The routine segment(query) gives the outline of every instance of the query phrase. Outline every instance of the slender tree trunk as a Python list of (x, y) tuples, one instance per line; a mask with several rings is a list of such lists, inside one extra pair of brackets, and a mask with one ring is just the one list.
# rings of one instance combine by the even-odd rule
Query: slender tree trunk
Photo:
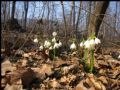
[(88, 27), (90, 19), (90, 15), (91, 11), (92, 1), (90, 1), (88, 2), (88, 6), (89, 12), (87, 14), (87, 21), (86, 19), (87, 23), (86, 26), (86, 30), (88, 30)]
[(7, 19), (10, 19), (10, 0), (9, 2), (8, 5), (9, 3), (8, 8), (8, 14)]
[(27, 18), (28, 8), (29, 2), (28, 1), (24, 1), (24, 9), (25, 13), (24, 26), (25, 31), (26, 29)]
[[(70, 11), (69, 24), (68, 23), (69, 27), (69, 31), (70, 30), (73, 32), (72, 19), (73, 19), (72, 15), (73, 17), (73, 10), (74, 4), (75, 3), (71, 2), (71, 7)], [(72, 35), (71, 35), (72, 37), (74, 36)]]
[(77, 38), (77, 31), (75, 29), (75, 1), (73, 1), (73, 33), (74, 31)]
[(78, 27), (80, 18), (81, 13), (82, 1), (80, 1), (78, 13), (76, 24), (76, 33), (78, 31)]
[(12, 10), (11, 15), (11, 19), (14, 19), (15, 11), (15, 9), (16, 1), (13, 1), (12, 4)]
[(49, 36), (50, 32), (50, 2), (47, 2), (47, 6), (48, 4), (47, 9), (48, 7), (47, 19), (48, 25), (47, 23), (48, 27), (47, 26), (48, 34)]
[[(65, 42), (66, 44), (65, 45), (67, 45), (67, 27), (65, 14), (64, 9), (63, 1), (61, 1), (62, 11), (64, 20), (65, 32)], [(66, 46), (65, 47), (66, 50)]]
[(7, 3), (8, 2), (4, 1), (4, 7), (3, 11), (4, 17), (4, 22), (6, 22), (6, 11)]

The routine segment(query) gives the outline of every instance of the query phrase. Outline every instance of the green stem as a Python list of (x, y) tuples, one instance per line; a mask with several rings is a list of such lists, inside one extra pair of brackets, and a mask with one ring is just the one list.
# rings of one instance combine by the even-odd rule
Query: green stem
[(55, 57), (55, 52), (56, 54), (55, 50), (56, 49), (53, 50), (54, 54), (54, 59)]
[(88, 50), (86, 48), (84, 51), (84, 58), (85, 62), (84, 60), (85, 65), (87, 65), (87, 56)]
[(91, 49), (91, 53), (90, 66), (90, 73), (94, 72), (93, 71), (94, 63), (94, 49)]

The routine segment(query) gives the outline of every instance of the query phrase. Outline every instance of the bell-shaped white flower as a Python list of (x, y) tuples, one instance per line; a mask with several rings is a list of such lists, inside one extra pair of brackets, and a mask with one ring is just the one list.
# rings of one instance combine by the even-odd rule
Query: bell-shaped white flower
[(34, 43), (38, 43), (38, 39), (36, 37), (34, 40)]
[(84, 45), (84, 43), (82, 41), (80, 44), (80, 47), (83, 47)]
[(94, 48), (95, 44), (95, 43), (94, 39), (92, 39), (89, 41), (91, 48)]
[(120, 59), (120, 55), (119, 54), (118, 59)]
[(101, 43), (100, 39), (96, 38), (95, 39), (95, 44), (97, 44)]
[(53, 43), (56, 43), (56, 39), (55, 36), (52, 40)]
[(59, 48), (59, 43), (55, 43), (53, 48), (56, 49), (54, 48)]
[(89, 43), (89, 40), (88, 40), (84, 42), (84, 46)]
[(40, 52), (41, 51), (43, 50), (43, 46), (41, 45), (39, 48)]
[(84, 44), (85, 48), (90, 49), (90, 41), (88, 39)]
[(53, 37), (57, 36), (57, 32), (54, 32), (52, 33)]
[(92, 39), (88, 42), (92, 45), (96, 44), (95, 43), (94, 39)]
[(44, 43), (44, 47), (47, 48), (48, 48), (52, 45), (51, 44), (49, 41), (45, 41)]
[(49, 50), (52, 50), (54, 48), (51, 46), (50, 45)]
[(61, 45), (63, 44), (59, 41), (58, 45), (59, 43), (59, 47), (63, 46)]
[(74, 42), (70, 45), (70, 49), (72, 50), (76, 49), (76, 46)]

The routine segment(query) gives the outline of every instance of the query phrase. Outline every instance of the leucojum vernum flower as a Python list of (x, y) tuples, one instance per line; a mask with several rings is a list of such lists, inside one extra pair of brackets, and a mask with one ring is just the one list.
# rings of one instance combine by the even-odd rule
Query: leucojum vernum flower
[(58, 40), (59, 41), (56, 40), (57, 32), (53, 32), (52, 35), (53, 35), (52, 44), (53, 42), (52, 46), (53, 45), (50, 49), (52, 48), (53, 50), (54, 57), (53, 58), (57, 57), (56, 56), (56, 53), (57, 49), (61, 47), (62, 45), (62, 43)]
[[(57, 50), (56, 49), (60, 48), (62, 46), (62, 42), (56, 39), (57, 33), (58, 32), (53, 32), (52, 34), (53, 38), (50, 40), (45, 40), (43, 44), (41, 42), (41, 45), (39, 47), (39, 51), (41, 51), (45, 50), (46, 52), (46, 50), (51, 51), (52, 49), (53, 53), (52, 51), (53, 55), (53, 58), (55, 58), (56, 52)], [(33, 43), (38, 43), (39, 42), (37, 38), (36, 37), (33, 41), (35, 42)]]
[(92, 74), (93, 70), (94, 64), (94, 53), (95, 45), (100, 44), (101, 43), (100, 39), (96, 38), (98, 37), (92, 36), (90, 37), (84, 42), (83, 41), (80, 43), (80, 47), (83, 48), (84, 46), (84, 55), (85, 65), (87, 64), (88, 54), (90, 50), (90, 66), (89, 70)]
[(76, 46), (74, 42), (70, 45), (70, 49), (73, 50), (77, 49), (76, 48)]

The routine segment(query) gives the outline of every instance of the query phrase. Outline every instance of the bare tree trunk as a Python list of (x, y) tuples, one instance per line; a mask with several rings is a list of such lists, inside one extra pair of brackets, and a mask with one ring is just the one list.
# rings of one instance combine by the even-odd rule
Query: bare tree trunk
[(73, 7), (73, 1), (71, 4), (70, 16), (69, 19), (70, 17), (69, 23), (70, 21), (70, 28), (71, 26), (72, 21), (71, 23), (72, 19)]
[[(62, 11), (64, 20), (65, 32), (65, 42), (66, 44), (65, 45), (67, 45), (67, 27), (65, 14), (64, 9), (63, 1), (61, 1)], [(66, 50), (66, 46), (65, 47)]]
[(7, 20), (8, 19), (10, 19), (10, 2), (9, 0), (8, 12)]
[(75, 1), (73, 1), (73, 32), (75, 32), (77, 38), (77, 31), (75, 29)]
[(15, 9), (16, 1), (13, 1), (12, 4), (12, 10), (11, 15), (11, 19), (14, 19), (15, 11)]
[(81, 13), (82, 1), (80, 1), (78, 14), (76, 24), (76, 33), (78, 31), (78, 27), (80, 18)]
[(109, 1), (97, 1), (96, 6), (95, 4), (95, 9), (94, 14), (91, 14), (90, 17), (90, 22), (88, 28), (89, 35), (94, 34), (96, 35), (94, 36), (97, 36), (99, 31), (100, 26), (104, 17), (104, 15), (108, 7), (109, 3)]
[(4, 17), (4, 23), (6, 20), (6, 11), (7, 3), (8, 2), (4, 1), (4, 7), (3, 11)]
[(24, 9), (25, 13), (24, 26), (25, 31), (26, 29), (27, 18), (28, 8), (29, 2), (28, 1), (24, 1)]
[(91, 11), (92, 1), (90, 1), (88, 2), (88, 6), (89, 12), (87, 14), (87, 21), (86, 19), (87, 23), (86, 26), (86, 30), (88, 30), (88, 27), (90, 19), (90, 15)]
[(50, 2), (47, 2), (48, 13), (47, 14), (47, 19), (48, 25), (47, 23), (48, 27), (47, 28), (48, 32), (48, 36), (50, 34), (50, 30), (49, 32), (50, 28), (50, 18), (49, 20), (50, 16), (50, 4), (49, 6)]
[[(71, 2), (71, 7), (70, 11), (69, 24), (68, 23), (69, 27), (69, 31), (70, 29), (73, 33), (73, 28), (72, 24), (73, 16), (72, 18), (73, 14), (73, 10), (74, 4), (75, 3)], [(73, 38), (73, 35), (69, 36), (71, 37), (72, 36)]]

